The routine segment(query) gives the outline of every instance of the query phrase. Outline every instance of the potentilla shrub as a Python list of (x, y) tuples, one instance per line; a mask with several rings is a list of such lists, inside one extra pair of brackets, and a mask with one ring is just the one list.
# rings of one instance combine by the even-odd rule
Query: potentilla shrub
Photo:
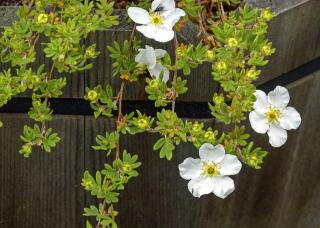
[[(287, 106), (289, 102), (289, 94), (286, 88), (279, 86), (267, 94), (260, 90), (256, 90), (254, 83), (261, 73), (260, 67), (268, 63), (267, 58), (276, 51), (267, 39), (268, 23), (275, 15), (268, 9), (259, 10), (248, 5), (238, 6), (240, 2), (236, 0), (203, 1), (183, 0), (178, 1), (168, 0), (142, 0), (134, 2), (122, 1), (115, 4), (111, 1), (51, 0), (27, 1), (18, 11), (18, 18), (11, 26), (4, 29), (0, 38), (1, 62), (10, 64), (11, 68), (0, 73), (0, 106), (4, 105), (13, 97), (26, 91), (32, 91), (32, 106), (27, 115), (36, 122), (31, 126), (25, 126), (21, 138), (24, 143), (20, 151), (24, 157), (29, 157), (34, 147), (40, 147), (48, 153), (59, 143), (60, 138), (48, 124), (52, 119), (52, 111), (49, 99), (61, 97), (67, 79), (56, 74), (72, 73), (96, 67), (91, 63), (99, 54), (95, 44), (87, 45), (83, 41), (91, 33), (117, 26), (119, 18), (113, 11), (114, 8), (125, 8), (127, 19), (133, 24), (130, 39), (120, 42), (116, 41), (105, 45), (112, 60), (113, 77), (121, 81), (119, 88), (97, 85), (93, 88), (86, 88), (85, 98), (93, 109), (95, 118), (113, 118), (117, 124), (114, 131), (97, 136), (93, 149), (104, 151), (114, 162), (105, 164), (103, 169), (93, 174), (86, 170), (83, 176), (82, 187), (100, 201), (99, 205), (92, 205), (84, 209), (84, 216), (95, 217), (97, 227), (117, 227), (116, 219), (119, 212), (115, 209), (120, 193), (131, 178), (139, 176), (138, 169), (141, 164), (137, 155), (125, 150), (120, 151), (120, 138), (127, 134), (134, 135), (145, 132), (160, 136), (152, 148), (159, 153), (160, 158), (171, 160), (176, 146), (182, 143), (190, 142), (199, 150), (199, 154), (184, 160), (178, 167), (181, 177), (189, 181), (188, 188), (191, 194), (196, 197), (212, 193), (218, 197), (225, 198), (234, 191), (235, 185), (230, 176), (238, 174), (244, 164), (256, 169), (260, 169), (267, 152), (259, 147), (255, 147), (244, 127), (244, 122), (248, 117), (254, 131), (263, 134), (268, 133), (270, 145), (276, 147), (282, 146), (287, 140), (287, 130), (297, 129), (301, 122), (300, 114), (293, 108)], [(176, 100), (188, 91), (187, 83), (189, 73), (205, 63), (211, 63), (212, 69), (211, 78), (220, 85), (222, 91), (213, 94), (208, 106), (213, 118), (227, 126), (224, 132), (204, 127), (204, 123), (181, 119), (176, 112)], [(154, 101), (154, 106), (161, 109), (155, 116), (149, 116), (138, 110), (130, 113), (123, 113), (122, 106), (123, 96), (126, 88), (143, 79), (146, 83), (145, 90), (149, 100)], [(192, 35), (198, 38), (198, 44), (182, 43), (176, 38), (178, 32), (191, 24), (197, 27), (197, 31)], [(141, 34), (148, 39), (161, 43), (171, 42), (174, 47), (174, 54), (170, 56), (169, 51), (142, 44), (137, 35)], [(36, 48), (39, 44), (48, 61), (48, 65), (36, 65)], [(86, 226), (91, 228), (93, 220), (88, 219)], [(39, 43), (40, 37), (46, 37), (43, 42)]]

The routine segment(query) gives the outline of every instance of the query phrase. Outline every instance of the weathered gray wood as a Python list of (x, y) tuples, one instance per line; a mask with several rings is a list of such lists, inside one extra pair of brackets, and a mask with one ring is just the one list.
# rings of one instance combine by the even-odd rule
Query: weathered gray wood
[(0, 114), (0, 119), (6, 124), (0, 130), (0, 227), (4, 228), (9, 227), (31, 227), (44, 228), (51, 227), (62, 228), (81, 227), (85, 220), (81, 216), (83, 208), (84, 196), (81, 185), (81, 179), (83, 171), (84, 159), (84, 146), (83, 117), (61, 116), (56, 116), (50, 126), (54, 128), (62, 139), (57, 148), (49, 154), (38, 150), (34, 151), (30, 158), (26, 159), (17, 152), (22, 144), (19, 138), (24, 124), (32, 124), (26, 115), (18, 114)]
[[(319, 12), (320, 8), (320, 1), (316, 0), (300, 1), (291, 1), (289, 2), (295, 3), (293, 8), (292, 5), (288, 6), (289, 1), (277, 1), (277, 4), (272, 5), (273, 8), (278, 7), (279, 14), (271, 21), (270, 26), (269, 37), (276, 49), (276, 53), (270, 58), (270, 63), (262, 68), (262, 74), (258, 84), (261, 84), (279, 76), (291, 70), (320, 56), (320, 16)], [(286, 10), (287, 6), (290, 9)]]

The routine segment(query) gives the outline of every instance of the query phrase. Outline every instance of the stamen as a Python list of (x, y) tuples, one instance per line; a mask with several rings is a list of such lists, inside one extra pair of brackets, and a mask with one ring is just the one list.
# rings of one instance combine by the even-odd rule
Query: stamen
[(151, 23), (153, 23), (155, 25), (161, 25), (163, 22), (163, 17), (159, 14), (152, 12), (151, 14), (150, 12), (151, 19)]
[(266, 113), (266, 117), (269, 123), (278, 123), (280, 118), (280, 114), (281, 114), (279, 109), (273, 108), (275, 107), (270, 107), (269, 111)]
[(205, 175), (209, 177), (213, 177), (219, 175), (220, 173), (218, 167), (219, 166), (215, 163), (214, 162), (210, 163), (204, 163), (203, 167), (203, 171)]

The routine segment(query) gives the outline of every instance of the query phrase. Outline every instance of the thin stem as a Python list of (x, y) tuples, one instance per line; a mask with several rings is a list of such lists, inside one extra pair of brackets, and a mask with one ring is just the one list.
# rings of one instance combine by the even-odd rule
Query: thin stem
[[(45, 78), (45, 81), (48, 82), (52, 77), (53, 72), (54, 68), (54, 65), (52, 65), (50, 71)], [(41, 131), (41, 137), (44, 137), (44, 135), (46, 131), (46, 122), (44, 121), (42, 122)], [(46, 96), (44, 101), (46, 104), (47, 106), (48, 104), (48, 97)]]
[(28, 9), (30, 13), (32, 7), (34, 4), (35, 0), (31, 0), (28, 5)]
[[(100, 209), (100, 214), (103, 214), (104, 212), (104, 210), (106, 206), (106, 200), (104, 200), (102, 206), (101, 211)], [(100, 228), (101, 223), (101, 219), (100, 217), (96, 226), (96, 228)]]
[[(123, 119), (122, 108), (123, 104), (123, 98), (125, 89), (126, 81), (122, 81), (120, 87), (119, 91), (116, 97), (115, 96), (115, 100), (118, 105), (118, 114), (116, 122), (117, 124), (122, 123)], [(133, 29), (130, 36), (129, 43), (129, 49), (128, 54), (129, 58), (131, 57), (132, 53), (132, 43), (133, 41), (136, 28), (136, 25), (134, 25)], [(120, 142), (118, 142), (118, 144), (116, 148), (116, 152), (115, 159), (119, 159), (120, 157)], [(106, 206), (107, 206), (106, 200), (104, 199), (101, 210), (100, 209), (100, 214), (103, 214)], [(98, 224), (97, 222), (96, 228), (99, 228), (101, 224), (101, 219), (99, 219)]]
[(225, 17), (226, 15), (224, 10), (223, 3), (219, 1), (217, 2), (218, 6), (218, 9), (221, 15), (221, 17)]
[[(177, 54), (177, 49), (179, 44), (177, 39), (176, 32), (174, 36), (174, 40), (175, 56), (175, 63), (176, 65), (178, 61)], [(172, 111), (175, 111), (175, 104), (176, 96), (176, 92), (172, 86), (173, 95), (172, 102)], [(174, 71), (174, 73), (172, 82), (175, 83), (177, 79), (177, 75), (178, 73), (176, 68)]]

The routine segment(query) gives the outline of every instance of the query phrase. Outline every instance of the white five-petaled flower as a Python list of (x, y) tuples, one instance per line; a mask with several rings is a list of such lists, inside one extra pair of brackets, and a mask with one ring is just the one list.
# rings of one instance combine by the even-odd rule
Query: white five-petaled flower
[(199, 197), (205, 194), (208, 194), (212, 192), (217, 196), (221, 198), (226, 198), (229, 194), (233, 192), (235, 188), (233, 180), (228, 175), (234, 175), (239, 173), (241, 169), (242, 165), (236, 156), (228, 154), (226, 154), (223, 146), (219, 144), (219, 145), (214, 146), (208, 143), (204, 143), (199, 149), (199, 153), (200, 159), (188, 158), (185, 159), (184, 162), (179, 165), (179, 169), (181, 177), (187, 180), (190, 180), (188, 184), (188, 189), (195, 197)]
[(159, 49), (154, 49), (154, 48), (147, 45), (146, 44), (145, 49), (139, 49), (139, 53), (136, 55), (135, 60), (138, 63), (142, 64), (147, 65), (150, 75), (156, 77), (158, 80), (162, 72), (163, 74), (163, 81), (166, 82), (169, 80), (169, 70), (162, 65), (158, 62), (156, 61), (164, 57), (167, 52), (165, 50)]
[(263, 91), (259, 90), (255, 91), (256, 101), (253, 107), (254, 109), (249, 115), (250, 122), (253, 129), (258, 133), (263, 134), (267, 132), (269, 137), (269, 143), (274, 147), (280, 147), (286, 142), (287, 138), (287, 131), (285, 130), (297, 129), (301, 123), (301, 119), (300, 115), (295, 108), (291, 107), (287, 107), (290, 99), (289, 94), (287, 89), (281, 86), (277, 86), (274, 90), (270, 92), (266, 95)]
[(173, 26), (179, 21), (182, 16), (185, 16), (185, 12), (181, 9), (175, 7), (175, 0), (154, 0), (152, 3), (150, 13), (144, 9), (137, 7), (128, 7), (128, 13), (129, 17), (136, 23), (141, 25), (137, 26), (136, 29), (148, 38), (153, 39), (159, 42), (167, 42), (173, 39), (174, 35)]

